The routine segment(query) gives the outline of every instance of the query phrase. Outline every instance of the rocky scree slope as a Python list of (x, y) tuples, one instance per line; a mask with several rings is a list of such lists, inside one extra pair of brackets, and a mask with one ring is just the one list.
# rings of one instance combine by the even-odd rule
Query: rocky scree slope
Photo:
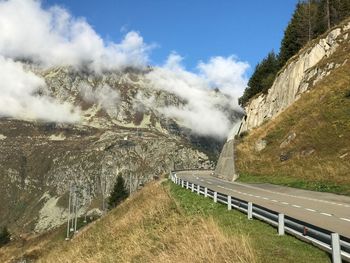
[[(182, 126), (178, 121), (164, 118), (157, 108), (168, 105), (180, 105), (186, 103), (172, 93), (153, 89), (144, 78), (145, 72), (129, 69), (122, 72), (111, 72), (98, 75), (75, 70), (68, 67), (59, 67), (46, 70), (42, 70), (28, 63), (25, 68), (45, 78), (48, 89), (37, 92), (47, 94), (62, 102), (69, 102), (82, 108), (82, 122), (78, 124), (63, 124), (0, 118), (0, 225), (8, 225), (12, 233), (41, 232), (51, 229), (65, 222), (67, 217), (68, 194), (69, 184), (76, 185), (79, 201), (79, 215), (87, 214), (100, 214), (103, 196), (107, 198), (118, 174), (124, 176), (129, 190), (135, 191), (139, 186), (157, 176), (167, 173), (174, 168), (196, 167), (201, 168), (211, 168), (221, 146), (222, 142), (209, 138), (192, 135), (189, 130)], [(106, 100), (106, 96), (98, 97), (100, 93), (111, 95), (114, 101)], [(87, 97), (81, 90), (90, 91)], [(145, 103), (151, 99), (153, 103)], [(216, 92), (216, 96), (222, 96)]]

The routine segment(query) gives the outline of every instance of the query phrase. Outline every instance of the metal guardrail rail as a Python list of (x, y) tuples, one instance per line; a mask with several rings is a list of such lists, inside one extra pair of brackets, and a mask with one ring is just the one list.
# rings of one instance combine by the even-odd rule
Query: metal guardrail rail
[(329, 231), (310, 224), (266, 208), (241, 199), (215, 191), (207, 187), (203, 186), (181, 179), (176, 176), (176, 171), (170, 173), (170, 178), (172, 182), (205, 197), (211, 198), (216, 203), (226, 204), (229, 211), (234, 208), (248, 215), (248, 219), (256, 218), (278, 228), (278, 234), (283, 236), (285, 232), (294, 236), (306, 242), (310, 243), (327, 252), (332, 254), (333, 263), (341, 263), (342, 261), (350, 262), (350, 241), (348, 238), (341, 236), (337, 233), (333, 233)]

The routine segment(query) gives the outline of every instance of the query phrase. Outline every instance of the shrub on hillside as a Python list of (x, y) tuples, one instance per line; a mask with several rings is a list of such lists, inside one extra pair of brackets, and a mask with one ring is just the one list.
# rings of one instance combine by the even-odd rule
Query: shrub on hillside
[(241, 138), (243, 138), (247, 136), (248, 135), (248, 131), (244, 131), (240, 133), (239, 136)]
[(348, 90), (347, 92), (346, 90), (345, 97), (346, 98), (350, 98), (350, 90)]
[(0, 247), (4, 246), (5, 245), (10, 242), (10, 236), (11, 236), (9, 231), (8, 231), (7, 227), (3, 227), (0, 232)]
[(120, 175), (119, 174), (115, 183), (111, 194), (109, 198), (108, 204), (110, 208), (113, 208), (120, 204), (121, 202), (129, 196), (129, 192), (127, 190), (125, 186), (125, 182), (124, 178)]

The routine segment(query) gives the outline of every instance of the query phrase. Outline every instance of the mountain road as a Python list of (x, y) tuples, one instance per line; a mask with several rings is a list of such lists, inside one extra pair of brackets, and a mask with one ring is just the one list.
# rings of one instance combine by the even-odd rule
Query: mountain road
[(264, 207), (277, 212), (325, 229), (334, 232), (336, 232), (345, 237), (350, 238), (350, 197), (327, 193), (310, 191), (281, 186), (269, 184), (250, 184), (226, 181), (212, 176), (212, 171), (200, 171), (194, 170), (192, 171), (180, 171), (176, 172), (177, 177), (190, 182), (201, 185), (215, 191), (235, 197)]

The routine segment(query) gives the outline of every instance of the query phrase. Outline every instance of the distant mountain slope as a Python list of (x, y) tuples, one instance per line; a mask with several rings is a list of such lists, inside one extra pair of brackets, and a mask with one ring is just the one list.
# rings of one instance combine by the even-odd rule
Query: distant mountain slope
[[(60, 102), (67, 102), (81, 109), (81, 122), (72, 124), (62, 124), (34, 121), (24, 115), (22, 120), (10, 118), (0, 118), (0, 225), (8, 225), (12, 233), (32, 231), (41, 232), (55, 227), (66, 221), (69, 185), (74, 184), (80, 193), (79, 214), (102, 208), (102, 197), (107, 198), (118, 174), (125, 177), (128, 189), (135, 191), (140, 185), (168, 172), (172, 169), (193, 167), (210, 168), (216, 159), (223, 142), (213, 138), (195, 135), (178, 120), (167, 118), (156, 109), (169, 106), (180, 107), (187, 102), (170, 92), (153, 88), (144, 77), (146, 72), (129, 68), (122, 72), (108, 72), (97, 74), (76, 70), (69, 67), (59, 67), (43, 70), (31, 64), (25, 64), (26, 69), (45, 79), (47, 89), (37, 91), (38, 99), (43, 94)], [(213, 91), (212, 96), (224, 96), (219, 92)], [(92, 202), (87, 201), (91, 196)], [(234, 110), (231, 116), (235, 117)]]

